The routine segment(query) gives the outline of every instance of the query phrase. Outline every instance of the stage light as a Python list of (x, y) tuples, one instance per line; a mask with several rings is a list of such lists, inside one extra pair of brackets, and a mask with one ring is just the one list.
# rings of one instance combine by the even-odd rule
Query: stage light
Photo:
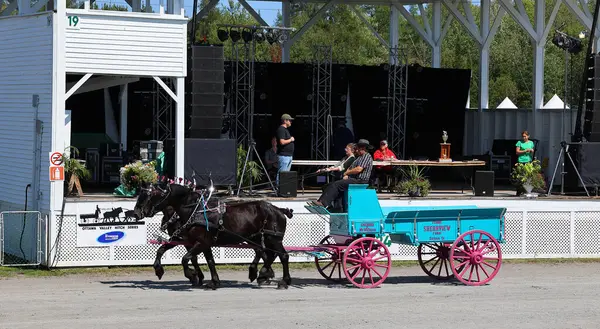
[(251, 42), (253, 38), (253, 34), (250, 29), (244, 29), (242, 32), (242, 39), (243, 39), (245, 43)]
[[(556, 32), (551, 42), (558, 47), (569, 52), (569, 53), (576, 54), (582, 51), (582, 44), (580, 39), (575, 38), (571, 37), (560, 31), (556, 31)], [(582, 32), (580, 35), (584, 33)]]
[(221, 42), (225, 42), (229, 37), (229, 33), (226, 30), (219, 28), (217, 32), (218, 37)]
[(235, 29), (231, 28), (229, 34), (231, 39), (234, 43), (240, 40), (241, 36), (240, 32), (237, 30), (233, 30)]
[(278, 38), (279, 43), (282, 44), (286, 41), (288, 40), (288, 36), (287, 33), (283, 32), (280, 32)]
[(266, 40), (265, 39), (264, 32), (261, 30), (257, 30), (254, 35), (254, 39), (258, 42), (262, 42)]
[(276, 42), (277, 38), (273, 31), (271, 30), (269, 30), (266, 34), (266, 38), (269, 44), (271, 44), (271, 45)]

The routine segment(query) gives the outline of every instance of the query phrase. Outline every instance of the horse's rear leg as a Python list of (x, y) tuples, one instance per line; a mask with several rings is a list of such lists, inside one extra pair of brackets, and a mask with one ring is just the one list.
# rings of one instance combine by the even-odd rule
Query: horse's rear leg
[(270, 283), (270, 279), (274, 277), (274, 273), (271, 267), (276, 257), (275, 253), (273, 251), (269, 250), (265, 250), (264, 253), (266, 256), (263, 267), (261, 268), (257, 281), (258, 285), (262, 285)]
[(204, 251), (204, 255), (211, 274), (211, 282), (210, 282), (205, 286), (210, 289), (214, 290), (220, 287), (220, 280), (217, 273), (216, 269), (216, 265), (214, 259), (213, 252), (212, 254), (212, 249), (209, 247), (208, 249)]
[[(199, 257), (195, 256), (191, 258), (191, 262), (194, 268), (199, 284), (200, 285), (203, 283), (204, 277), (203, 273), (199, 267), (198, 258)], [(189, 250), (192, 249), (188, 246), (186, 246), (186, 249), (189, 253)], [(193, 283), (192, 279), (191, 282)]]
[[(258, 275), (258, 271), (257, 267), (260, 259), (262, 258), (265, 263), (267, 258), (268, 257), (265, 252), (259, 249), (254, 249), (255, 253), (255, 257), (250, 266), (249, 267), (249, 276), (250, 282), (252, 282), (256, 279)], [(274, 273), (271, 267), (269, 267), (271, 266), (267, 267), (268, 272), (268, 276), (269, 278), (273, 278), (274, 277)], [(264, 269), (265, 265), (263, 265)]]
[(200, 243), (196, 242), (193, 247), (191, 247), (188, 251), (182, 258), (182, 264), (185, 277), (191, 281), (193, 286), (196, 286), (200, 284), (199, 277), (203, 275), (201, 271), (197, 274), (189, 268), (188, 264), (193, 258), (197, 258), (197, 255), (201, 252), (205, 250), (206, 246)]
[(278, 284), (278, 289), (285, 288), (286, 290), (290, 284), (291, 286), (291, 278), (289, 270), (289, 255), (285, 249), (283, 245), (282, 241), (277, 241), (273, 246), (277, 253), (280, 260), (282, 264), (283, 270), (283, 277)]
[(258, 274), (258, 264), (261, 258), (262, 252), (256, 249), (254, 249), (255, 253), (255, 256), (252, 262), (249, 267), (249, 278), (250, 282), (252, 282), (257, 278)]

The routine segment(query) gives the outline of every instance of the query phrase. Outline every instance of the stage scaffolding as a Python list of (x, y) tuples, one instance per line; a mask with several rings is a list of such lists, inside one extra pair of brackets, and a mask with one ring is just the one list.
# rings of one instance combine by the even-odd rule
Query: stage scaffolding
[(313, 146), (311, 150), (311, 158), (317, 160), (329, 160), (330, 150), (330, 137), (332, 134), (331, 100), (332, 90), (332, 46), (328, 45), (319, 45), (314, 47), (313, 56), (313, 93), (312, 112), (311, 119), (312, 123), (311, 127), (312, 131), (311, 138)]
[(390, 148), (396, 155), (398, 159), (405, 159), (405, 144), (406, 124), (407, 102), (408, 67), (404, 51), (398, 47), (392, 47), (390, 50), (390, 58), (394, 61), (389, 65), (388, 76), (388, 93), (387, 138)]
[(231, 124), (231, 130), (236, 139), (237, 146), (242, 145), (246, 150), (249, 146), (248, 143), (251, 137), (252, 125), (251, 117), (253, 113), (252, 107), (254, 95), (253, 95), (255, 54), (254, 43), (246, 43), (242, 41), (232, 43), (232, 74), (230, 94), (231, 96), (230, 110), (228, 114)]
[[(153, 93), (153, 118), (152, 139), (163, 141), (170, 138), (174, 138), (173, 129), (174, 131), (174, 112), (173, 110), (175, 103), (171, 96), (155, 81), (153, 85), (154, 92)], [(172, 90), (175, 90), (174, 86), (173, 79), (164, 79), (165, 84)]]

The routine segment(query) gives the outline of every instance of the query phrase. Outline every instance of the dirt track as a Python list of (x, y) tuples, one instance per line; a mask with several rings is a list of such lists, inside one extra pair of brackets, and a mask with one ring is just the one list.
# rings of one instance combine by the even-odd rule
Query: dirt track
[(83, 275), (49, 278), (12, 278), (0, 280), (0, 328), (72, 328), (204, 328), (208, 329), (225, 328), (394, 328), (508, 328), (512, 329), (539, 328), (600, 328), (600, 263), (567, 264), (504, 264), (499, 274), (488, 286), (474, 287), (431, 281), (418, 267), (396, 268), (383, 286), (377, 289), (363, 290), (328, 284), (314, 271), (298, 270), (292, 271), (294, 285), (287, 290), (276, 290), (274, 285), (260, 288), (248, 283), (245, 271), (219, 273), (225, 287), (216, 291), (193, 290), (178, 272), (170, 270), (161, 281), (146, 273), (118, 277), (88, 276)]

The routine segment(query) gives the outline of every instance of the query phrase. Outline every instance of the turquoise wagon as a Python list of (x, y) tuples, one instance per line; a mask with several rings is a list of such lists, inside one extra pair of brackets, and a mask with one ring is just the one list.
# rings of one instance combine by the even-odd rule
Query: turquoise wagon
[(500, 270), (502, 259), (500, 244), (505, 242), (505, 216), (506, 208), (480, 208), (475, 206), (431, 207), (410, 206), (382, 209), (374, 189), (367, 189), (367, 185), (350, 185), (347, 194), (347, 213), (330, 213), (323, 207), (312, 205), (305, 206), (311, 213), (321, 215), (330, 222), (330, 233), (314, 249), (321, 252), (314, 259), (320, 274), (328, 280), (340, 282), (346, 279), (359, 288), (373, 288), (384, 282), (391, 270), (392, 258), (387, 241), (398, 244), (418, 246), (417, 252), (419, 264), (427, 275), (440, 280), (455, 278), (467, 285), (483, 285), (492, 280)]

